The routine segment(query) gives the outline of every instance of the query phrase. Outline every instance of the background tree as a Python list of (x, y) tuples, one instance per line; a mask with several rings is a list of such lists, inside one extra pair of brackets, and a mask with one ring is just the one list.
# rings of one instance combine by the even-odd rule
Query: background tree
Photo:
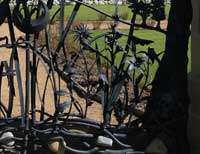
[[(145, 123), (146, 126), (151, 126), (158, 127), (160, 134), (160, 138), (165, 142), (169, 149), (169, 153), (184, 154), (189, 154), (189, 146), (187, 136), (187, 125), (188, 113), (189, 101), (187, 79), (187, 71), (188, 57), (187, 55), (189, 38), (190, 34), (190, 27), (192, 16), (192, 8), (190, 0), (171, 0), (171, 8), (169, 16), (168, 23), (166, 39), (166, 50), (162, 59), (160, 66), (157, 71), (153, 84), (151, 95), (148, 101), (147, 112), (147, 119)], [(169, 140), (167, 139), (169, 136)]]

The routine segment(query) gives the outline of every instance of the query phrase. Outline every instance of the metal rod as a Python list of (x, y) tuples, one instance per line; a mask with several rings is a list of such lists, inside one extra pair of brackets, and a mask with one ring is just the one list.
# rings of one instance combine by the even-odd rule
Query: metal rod
[[(10, 35), (12, 46), (13, 44), (12, 52), (10, 60), (10, 67), (13, 68), (13, 60), (14, 58), (14, 62), (16, 71), (16, 75), (17, 81), (19, 92), (19, 97), (21, 113), (22, 118), (21, 119), (21, 123), (23, 127), (25, 125), (25, 121), (24, 116), (25, 116), (24, 101), (24, 96), (23, 92), (22, 81), (20, 67), (18, 53), (16, 43), (15, 35), (12, 19), (10, 7), (8, 6), (9, 10), (8, 8), (7, 17), (8, 23)], [(6, 4), (9, 5), (9, 3)]]

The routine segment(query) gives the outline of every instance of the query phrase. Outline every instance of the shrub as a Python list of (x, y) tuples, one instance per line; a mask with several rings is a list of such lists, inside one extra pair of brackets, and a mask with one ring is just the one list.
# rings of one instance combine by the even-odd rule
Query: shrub
[(71, 26), (71, 30), (73, 31), (75, 27), (77, 27), (79, 25), (83, 24), (82, 21), (76, 20), (75, 20)]
[(92, 22), (93, 26), (93, 29), (96, 30), (96, 29), (100, 29), (101, 24), (105, 21), (107, 17), (106, 16), (102, 14), (98, 14), (97, 16), (97, 20)]
[[(56, 51), (55, 50), (59, 42), (59, 35), (60, 31), (59, 30), (59, 26), (60, 26), (58, 22), (55, 22), (51, 24), (49, 28), (49, 44), (52, 51)], [(70, 36), (69, 34), (67, 38), (66, 36), (65, 43), (65, 50), (68, 52), (72, 52), (70, 51), (76, 50), (77, 46), (77, 44), (74, 40), (74, 38), (72, 34), (70, 34)], [(44, 44), (46, 42), (45, 39), (45, 34), (44, 30), (43, 30), (40, 35), (39, 40), (41, 44)], [(72, 27), (72, 29), (74, 25), (75, 26), (74, 24)], [(77, 22), (76, 24), (78, 24)]]
[(119, 15), (123, 20), (127, 20), (129, 16), (128, 12), (124, 12)]

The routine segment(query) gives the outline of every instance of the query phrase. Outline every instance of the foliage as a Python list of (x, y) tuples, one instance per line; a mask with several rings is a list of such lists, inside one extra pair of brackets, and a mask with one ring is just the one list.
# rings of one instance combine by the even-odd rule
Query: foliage
[(120, 18), (122, 18), (124, 20), (128, 20), (129, 15), (128, 12), (125, 11), (123, 12), (120, 14), (119, 13)]
[(93, 28), (94, 30), (99, 29), (100, 29), (100, 27), (102, 24), (107, 18), (105, 15), (99, 14), (97, 16), (97, 20), (92, 22)]
[[(82, 6), (79, 11), (79, 13), (76, 18), (76, 20), (85, 21), (97, 21), (98, 19), (98, 14), (100, 14), (96, 12), (87, 8), (87, 7)], [(94, 7), (106, 12), (113, 14), (115, 9), (115, 6), (113, 5), (93, 5)], [(128, 5), (123, 5), (119, 7), (119, 14), (123, 14), (124, 12), (124, 10), (126, 10), (128, 14), (128, 19), (126, 20), (131, 20), (132, 12), (128, 7), (130, 6)], [(68, 19), (73, 9), (74, 5), (67, 5), (65, 11), (65, 19)], [(56, 11), (59, 7), (59, 6), (54, 5), (50, 11), (50, 15), (52, 16)], [(170, 5), (168, 4), (167, 3), (165, 7), (166, 13), (166, 17), (168, 17)], [(141, 17), (139, 16), (137, 16), (137, 20), (141, 20)], [(107, 20), (112, 20), (109, 18), (107, 18)]]

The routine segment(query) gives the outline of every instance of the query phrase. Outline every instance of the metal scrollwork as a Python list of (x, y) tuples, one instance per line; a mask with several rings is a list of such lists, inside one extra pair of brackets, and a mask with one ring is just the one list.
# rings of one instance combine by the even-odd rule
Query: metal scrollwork
[(0, 25), (4, 22), (6, 17), (8, 8), (8, 4), (7, 4), (6, 0), (4, 0), (4, 1), (0, 3)]
[[(49, 13), (48, 8), (44, 2), (40, 1), (36, 8), (32, 8), (29, 12), (29, 8), (24, 2), (16, 3), (18, 4), (14, 7), (13, 14), (13, 21), (15, 26), (21, 31), (25, 33), (27, 33), (32, 34), (37, 33), (44, 29), (47, 25), (49, 21)], [(38, 16), (36, 19), (32, 19), (33, 14), (38, 14)]]
[[(0, 24), (1, 26), (7, 17), (10, 36), (0, 36), (0, 50), (10, 50), (11, 55), (8, 61), (1, 62), (0, 69), (0, 87), (2, 87), (2, 79), (7, 77), (9, 99), (8, 103), (3, 102), (0, 97), (0, 112), (2, 116), (0, 119), (0, 149), (4, 152), (9, 151), (15, 153), (20, 153), (49, 152), (55, 142), (59, 143), (59, 149), (64, 153), (91, 154), (122, 154), (126, 153), (135, 154), (145, 154), (145, 148), (152, 137), (150, 133), (143, 127), (143, 123), (145, 116), (145, 108), (148, 97), (148, 91), (151, 90), (150, 68), (155, 63), (160, 64), (160, 59), (161, 51), (156, 52), (153, 48), (147, 46), (154, 41), (141, 38), (135, 36), (134, 32), (136, 27), (157, 31), (166, 34), (165, 30), (161, 29), (160, 25), (160, 21), (165, 19), (164, 4), (164, 0), (152, 1), (150, 4), (140, 0), (133, 0), (128, 3), (133, 13), (131, 21), (126, 21), (121, 19), (118, 11), (119, 5), (119, 1), (115, 0), (115, 11), (113, 15), (98, 9), (91, 5), (87, 4), (81, 0), (71, 0), (74, 4), (74, 8), (64, 28), (64, 8), (69, 6), (64, 1), (60, 0), (60, 6), (50, 18), (49, 10), (54, 7), (54, 0), (48, 0), (47, 4), (41, 0), (36, 1), (36, 5), (28, 4), (28, 1), (18, 1), (17, 0), (12, 13), (9, 1), (5, 0), (0, 3)], [(113, 20), (109, 30), (94, 37), (92, 31), (87, 25), (81, 24), (72, 28), (76, 16), (79, 12), (80, 6), (84, 6), (108, 17)], [(58, 40), (55, 48), (51, 48), (50, 38), (51, 40), (50, 29), (51, 25), (56, 16), (61, 11), (60, 20), (60, 30)], [(65, 40), (73, 32), (76, 47), (73, 51), (66, 49)], [(102, 118), (97, 121), (93, 120), (89, 111), (97, 107), (101, 108), (100, 112)], [(16, 107), (16, 103), (14, 99), (15, 95), (19, 95), (19, 115), (15, 116), (13, 111)], [(131, 27), (125, 32), (121, 31), (117, 28), (119, 23), (123, 23)], [(152, 26), (145, 23), (150, 16), (157, 21), (157, 26)], [(15, 34), (14, 25), (25, 35), (17, 38)], [(145, 46), (147, 51), (138, 51), (137, 46)], [(142, 23), (136, 23), (136, 16), (142, 16)], [(21, 62), (20, 54), (25, 55), (25, 60)], [(26, 70), (21, 69), (21, 63), (25, 63)], [(125, 44), (120, 41), (125, 38)], [(39, 41), (40, 37), (43, 37), (43, 41)], [(43, 69), (42, 74), (39, 69)], [(41, 75), (44, 79), (40, 80)]]

